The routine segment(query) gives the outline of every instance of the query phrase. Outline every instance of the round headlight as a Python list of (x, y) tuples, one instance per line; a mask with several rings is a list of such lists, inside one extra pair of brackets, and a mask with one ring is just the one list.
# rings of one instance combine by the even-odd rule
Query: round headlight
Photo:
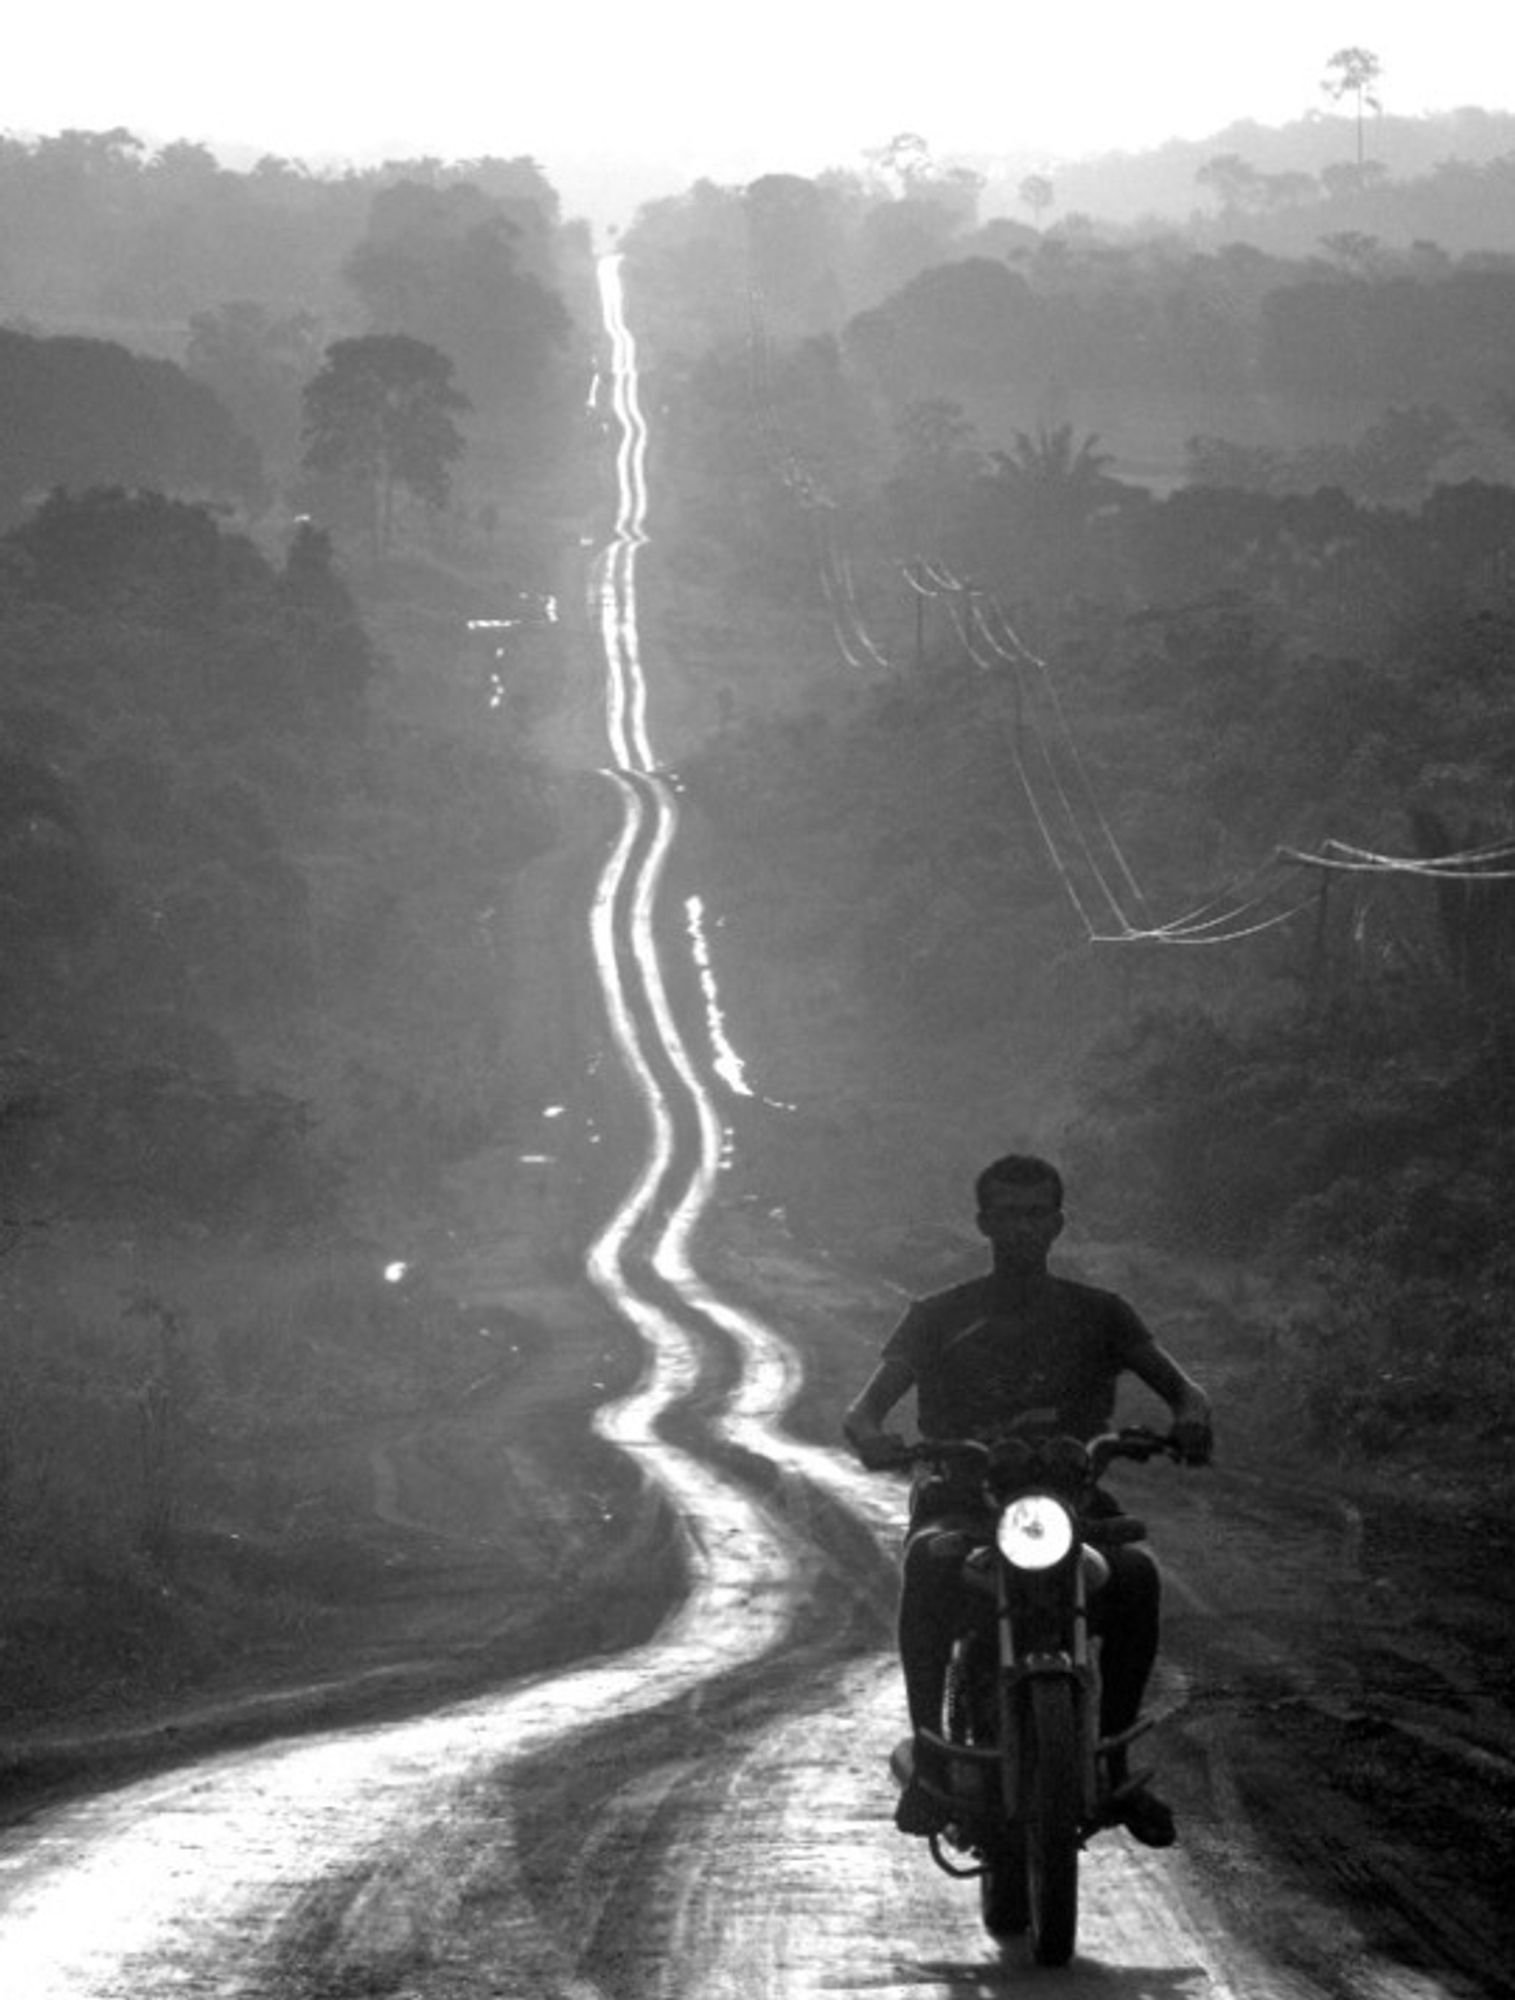
[(1067, 1510), (1056, 1500), (1044, 1494), (1029, 1494), (1013, 1500), (1000, 1517), (996, 1537), (1000, 1552), (1013, 1566), (1028, 1570), (1042, 1570), (1054, 1566), (1067, 1555), (1074, 1542), (1073, 1521)]

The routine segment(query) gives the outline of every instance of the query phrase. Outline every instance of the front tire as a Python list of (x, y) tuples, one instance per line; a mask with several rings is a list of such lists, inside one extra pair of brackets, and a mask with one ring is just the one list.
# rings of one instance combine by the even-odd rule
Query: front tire
[(1080, 1839), (1080, 1767), (1075, 1692), (1071, 1682), (1058, 1677), (1030, 1681), (1026, 1734), (1025, 1833), (1026, 1888), (1033, 1955), (1038, 1965), (1061, 1966), (1070, 1960), (1076, 1944)]
[(981, 1915), (985, 1930), (996, 1939), (1025, 1935), (1031, 1924), (1026, 1850), (1024, 1842), (1012, 1829), (993, 1853), (985, 1853), (980, 1885)]
[[(1019, 1828), (1001, 1824), (981, 1849), (984, 1870), (979, 1878), (981, 1916), (986, 1931), (996, 1939), (1023, 1935), (1030, 1927), (1025, 1846)], [(996, 1744), (995, 1703), (992, 1682), (993, 1664), (983, 1648), (969, 1640), (956, 1646), (948, 1673), (945, 1708), (945, 1733), (949, 1741), (986, 1748)]]

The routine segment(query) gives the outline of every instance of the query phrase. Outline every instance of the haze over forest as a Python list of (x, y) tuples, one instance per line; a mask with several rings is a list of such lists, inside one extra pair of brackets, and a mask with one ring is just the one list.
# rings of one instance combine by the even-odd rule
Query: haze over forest
[(739, 184), (776, 171), (807, 175), (853, 167), (901, 130), (922, 134), (943, 160), (1015, 182), (1027, 171), (1062, 173), (1101, 156), (1147, 154), (1173, 138), (1200, 143), (1245, 121), (1274, 130), (1342, 108), (1323, 83), (1330, 53), (1364, 43), (1382, 60), (1372, 95), (1386, 115), (1411, 121), (1468, 106), (1508, 108), (1515, 30), (1478, 0), (1448, 0), (1432, 14), (1406, 0), (1376, 0), (1368, 15), (1315, 0), (1279, 0), (1264, 13), (1219, 12), (1190, 0), (1157, 0), (1140, 10), (1101, 0), (1068, 10), (1008, 10), (994, 0), (941, 0), (928, 22), (886, 20), (845, 0), (818, 10), (797, 0), (772, 0), (759, 22), (682, 0), (644, 0), (633, 19), (604, 0), (497, 16), (438, 0), (421, 35), (408, 20), (270, 0), (229, 62), (184, 0), (148, 0), (128, 18), (99, 0), (84, 0), (65, 17), (34, 11), (17, 23), (8, 70), (5, 124), (20, 136), (126, 124), (153, 150), (184, 136), (210, 143), (224, 163), (244, 170), (265, 153), (303, 160), (320, 172), (407, 158), (535, 157), (573, 214), (625, 225), (640, 200), (678, 193), (699, 178)]
[[(1508, 1341), (1515, 679), (1515, 113), (1382, 114), (1349, 95), (1318, 115), (1085, 160), (954, 152), (905, 127), (810, 172), (686, 178), (626, 215), (617, 243), (644, 363), (655, 501), (643, 596), (666, 754), (685, 785), (694, 836), (679, 888), (706, 898), (734, 1033), (762, 1081), (740, 1121), (730, 1199), (910, 1285), (960, 1257), (963, 1164), (1021, 1138), (1056, 1150), (1077, 1176), (1091, 1231), (1274, 1278), (1287, 1298), (1264, 1380), (1322, 1447), (1372, 1458), (1417, 1448), (1426, 1419), (1474, 1438), (1466, 1463), (1492, 1494), (1515, 1400)], [(572, 1010), (542, 1004), (544, 952), (525, 885), (602, 832), (588, 788), (554, 758), (585, 646), (583, 554), (604, 531), (606, 435), (593, 229), (534, 152), (470, 150), (319, 172), (276, 150), (230, 166), (198, 132), (148, 141), (127, 121), (0, 139), (0, 747), (6, 781), (0, 868), (0, 1175), (8, 1403), (0, 1468), (15, 1521), (0, 1580), (27, 1640), (0, 1660), (26, 1701), (223, 1663), (247, 1628), (247, 1540), (283, 1588), (320, 1595), (294, 1544), (311, 1511), (348, 1534), (360, 1482), (334, 1434), (468, 1389), (485, 1337), (442, 1291), (384, 1279), (489, 1210), (484, 1191), (538, 1149)]]

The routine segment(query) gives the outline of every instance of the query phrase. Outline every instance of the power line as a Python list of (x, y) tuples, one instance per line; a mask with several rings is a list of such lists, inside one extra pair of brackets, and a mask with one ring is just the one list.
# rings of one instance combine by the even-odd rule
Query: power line
[[(1012, 764), (1048, 859), (1090, 943), (1208, 946), (1244, 941), (1287, 924), (1315, 903), (1313, 894), (1273, 908), (1289, 886), (1286, 869), (1293, 864), (1350, 873), (1402, 873), (1440, 880), (1491, 882), (1515, 879), (1515, 867), (1502, 871), (1493, 864), (1515, 860), (1515, 838), (1440, 858), (1389, 856), (1328, 839), (1319, 855), (1284, 847), (1186, 914), (1163, 923), (1151, 922), (1149, 900), (1104, 812), (1049, 664), (1025, 642), (996, 598), (959, 579), (940, 561), (918, 557), (900, 566), (907, 586), (919, 602), (942, 600), (968, 659), (983, 672), (1009, 669), (1015, 696), (1015, 720), (1008, 737)], [(895, 667), (870, 634), (860, 609), (850, 558), (838, 545), (837, 507), (785, 437), (777, 418), (771, 371), (771, 351), (760, 292), (750, 289), (753, 393), (763, 437), (780, 477), (810, 519), (823, 595), (838, 648), (853, 669)], [(1033, 781), (1023, 749), (1026, 735), (1034, 742), (1073, 849), (1059, 842), (1053, 823), (1058, 816)], [(1028, 698), (1022, 675), (1029, 671), (1049, 707), (1072, 784), (1065, 782), (1056, 753)], [(1075, 852), (1111, 913), (1115, 930), (1097, 928), (1070, 864)], [(1123, 888), (1125, 902), (1109, 878), (1100, 854), (1107, 854)], [(1279, 869), (1281, 878), (1249, 895), (1242, 891)]]
[[(1083, 791), (1087, 807), (1093, 814), (1103, 839), (1137, 904), (1145, 911), (1146, 898), (1100, 806), (1052, 674), (1046, 662), (1023, 644), (995, 599), (989, 598), (988, 603), (1019, 659), (1034, 667), (1050, 700), (1067, 748), (1074, 773)], [(1010, 659), (990, 628), (983, 603), (976, 604), (976, 614), (985, 638), (1002, 658)]]
[[(1515, 869), (1455, 865), (1465, 860), (1465, 856), (1421, 857), (1383, 855), (1352, 848), (1338, 840), (1325, 840), (1322, 845), (1333, 853), (1310, 853), (1290, 847), (1279, 847), (1278, 856), (1293, 864), (1337, 873), (1403, 876), (1435, 881), (1486, 884), (1515, 881)], [(1493, 859), (1515, 859), (1515, 845), (1506, 844), (1497, 850), (1486, 850)]]
[[(1287, 923), (1310, 905), (1309, 897), (1260, 917), (1287, 887), (1285, 878), (1256, 895), (1237, 901), (1234, 892), (1222, 892), (1186, 915), (1163, 924), (1135, 920), (1112, 887), (1095, 852), (1096, 845), (1063, 782), (1049, 744), (1034, 715), (1029, 716), (1017, 678), (1017, 730), (1027, 728), (1038, 746), (1077, 848), (1117, 924), (1114, 931), (1097, 930), (1074, 886), (1067, 860), (1051, 834), (1050, 815), (1038, 798), (1017, 744), (1017, 771), (1056, 873), (1085, 926), (1090, 943), (1194, 945), (1216, 945), (1251, 938)], [(996, 601), (956, 578), (940, 563), (919, 561), (906, 572), (911, 585), (920, 595), (941, 597), (970, 658), (982, 670), (1035, 668), (1050, 700), (1085, 800), (1085, 807), (1145, 920), (1149, 902), (1099, 804), (1048, 666), (1021, 641)], [(986, 604), (992, 608), (1012, 646), (1008, 649), (989, 626)], [(996, 659), (987, 660), (975, 642), (976, 631), (993, 650)], [(1270, 858), (1242, 880), (1251, 881), (1275, 864)], [(959, 599), (970, 607), (965, 617)]]

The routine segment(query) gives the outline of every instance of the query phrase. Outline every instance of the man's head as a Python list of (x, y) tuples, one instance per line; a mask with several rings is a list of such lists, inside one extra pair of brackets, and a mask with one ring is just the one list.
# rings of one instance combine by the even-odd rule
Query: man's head
[(991, 1163), (976, 1177), (977, 1226), (992, 1245), (996, 1268), (1017, 1270), (1040, 1269), (1063, 1226), (1063, 1186), (1060, 1174), (1049, 1162), (1031, 1155), (1007, 1155)]

